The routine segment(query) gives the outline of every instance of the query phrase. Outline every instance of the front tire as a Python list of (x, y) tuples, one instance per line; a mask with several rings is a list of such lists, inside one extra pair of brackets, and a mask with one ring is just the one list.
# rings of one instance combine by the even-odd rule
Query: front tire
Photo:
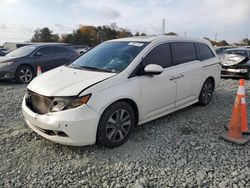
[(34, 77), (34, 73), (33, 69), (29, 66), (25, 65), (21, 65), (23, 66), (18, 67), (16, 71), (15, 79), (17, 83), (24, 84), (28, 84)]
[(102, 115), (99, 122), (97, 133), (97, 144), (105, 147), (112, 148), (117, 147), (125, 143), (128, 139), (135, 124), (135, 116), (133, 108), (128, 104), (125, 102), (121, 101), (113, 104), (106, 109)]
[(209, 104), (212, 98), (214, 89), (214, 84), (212, 80), (212, 78), (211, 80), (210, 78), (206, 80), (203, 85), (200, 93), (199, 98), (198, 104), (203, 105), (201, 106), (205, 106)]

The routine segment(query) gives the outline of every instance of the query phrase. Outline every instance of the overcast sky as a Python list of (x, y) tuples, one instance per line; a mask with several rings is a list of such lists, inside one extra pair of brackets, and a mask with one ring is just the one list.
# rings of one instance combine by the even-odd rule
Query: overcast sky
[(166, 22), (166, 32), (173, 31), (183, 36), (186, 31), (187, 36), (198, 37), (208, 37), (214, 40), (216, 31), (218, 33), (217, 38), (219, 40), (225, 39), (230, 42), (237, 42), (248, 36), (250, 39), (250, 0), (0, 0), (0, 44), (7, 41), (23, 41), (31, 39), (34, 29), (47, 26), (53, 29), (54, 33), (68, 33), (77, 28), (79, 24), (86, 25), (108, 25), (114, 22), (120, 27), (124, 27), (129, 29), (133, 34), (137, 31), (149, 34), (161, 34), (162, 30), (162, 19), (165, 18)]

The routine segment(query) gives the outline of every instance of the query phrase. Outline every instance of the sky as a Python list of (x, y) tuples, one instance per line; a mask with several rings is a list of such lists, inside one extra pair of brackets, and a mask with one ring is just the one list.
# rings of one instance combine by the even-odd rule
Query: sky
[(162, 34), (162, 20), (165, 19), (165, 32), (173, 31), (182, 36), (197, 37), (201, 38), (208, 37), (214, 40), (217, 32), (217, 40), (226, 40), (230, 42), (238, 42), (243, 38), (250, 37), (250, 0), (91, 0), (0, 0), (0, 45), (5, 42), (10, 41), (20, 42), (30, 40), (36, 28), (48, 27), (52, 29), (54, 33), (70, 33), (81, 25), (92, 25), (96, 26), (103, 25), (109, 25), (114, 22), (120, 27), (127, 28), (134, 34), (137, 32), (144, 32), (147, 34)]

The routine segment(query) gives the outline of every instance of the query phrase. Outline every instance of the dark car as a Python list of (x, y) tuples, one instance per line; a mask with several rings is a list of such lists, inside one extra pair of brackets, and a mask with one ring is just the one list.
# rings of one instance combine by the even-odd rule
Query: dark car
[(4, 56), (8, 53), (6, 48), (0, 48), (0, 56)]
[(35, 45), (31, 45), (22, 47), (15, 50), (9, 53), (5, 56), (0, 58), (0, 79), (15, 79), (19, 83), (28, 83), (37, 75), (36, 70), (39, 65), (43, 73), (44, 72), (50, 70), (57, 67), (65, 64), (69, 62), (77, 57), (77, 53), (72, 47), (68, 45), (58, 44), (37, 44)]
[(250, 77), (250, 49), (246, 48), (236, 48), (232, 49), (229, 49), (224, 51), (224, 54), (220, 56), (222, 67), (222, 71), (221, 73), (222, 77), (235, 77), (249, 79)]
[(5, 56), (6, 54), (2, 51), (0, 49), (0, 56)]

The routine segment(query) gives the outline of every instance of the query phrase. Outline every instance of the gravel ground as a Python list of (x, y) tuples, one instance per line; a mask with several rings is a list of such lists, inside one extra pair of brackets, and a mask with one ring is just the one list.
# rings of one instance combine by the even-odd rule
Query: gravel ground
[[(222, 80), (214, 95), (212, 102), (206, 108), (195, 105), (148, 123), (136, 129), (127, 143), (118, 148), (112, 149), (107, 149), (96, 146), (78, 147), (72, 147), (56, 144), (45, 139), (32, 132), (24, 122), (21, 112), (21, 100), (25, 92), (26, 85), (18, 85), (0, 82), (0, 164), (0, 187), (117, 187), (220, 187), (250, 187), (250, 142), (244, 146), (237, 146), (222, 140), (218, 137), (225, 132), (223, 125), (227, 125), (229, 120), (238, 85), (236, 80)], [(250, 88), (249, 81), (246, 88)]]

